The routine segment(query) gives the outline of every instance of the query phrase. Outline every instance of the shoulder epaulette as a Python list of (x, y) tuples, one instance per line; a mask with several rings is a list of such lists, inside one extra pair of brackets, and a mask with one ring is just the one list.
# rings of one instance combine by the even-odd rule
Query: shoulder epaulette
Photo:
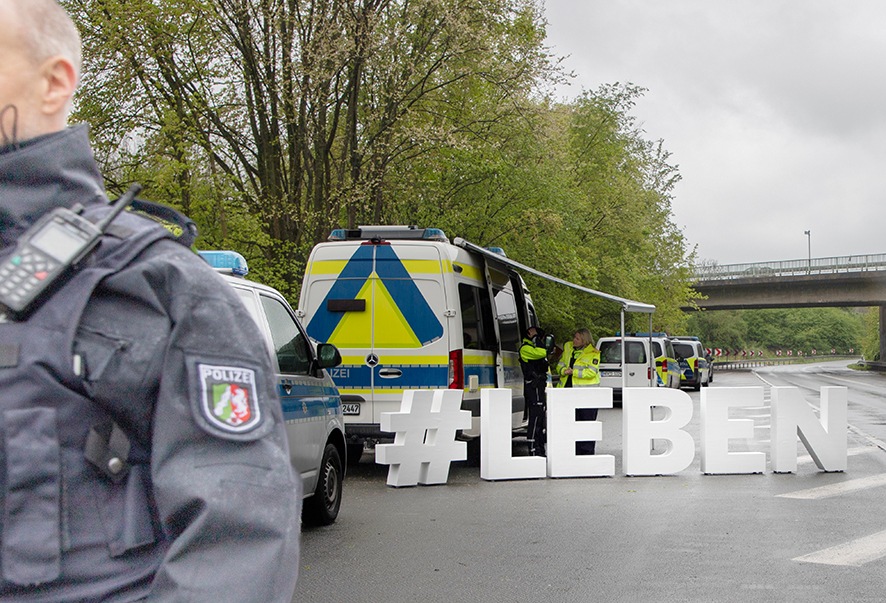
[(168, 230), (178, 242), (190, 248), (193, 246), (198, 235), (198, 230), (195, 222), (185, 215), (170, 207), (156, 203), (139, 199), (137, 199), (131, 203), (131, 211), (156, 222)]

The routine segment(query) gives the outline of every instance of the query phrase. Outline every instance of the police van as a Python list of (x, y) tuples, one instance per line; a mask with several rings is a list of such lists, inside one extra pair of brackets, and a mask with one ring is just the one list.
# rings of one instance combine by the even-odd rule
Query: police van
[(201, 251), (200, 255), (232, 286), (250, 313), (267, 344), (277, 373), (277, 390), (281, 400), (292, 465), (301, 475), (305, 494), (304, 513), (307, 522), (325, 526), (335, 521), (340, 508), (345, 470), (346, 447), (340, 394), (328, 372), (340, 364), (341, 358), (336, 347), (328, 343), (312, 344), (284, 297), (273, 288), (243, 279), (248, 270), (245, 259), (239, 253), (228, 251)]
[[(600, 369), (600, 386), (612, 388), (617, 395), (621, 394), (623, 385), (630, 387), (660, 387), (679, 388), (681, 382), (672, 341), (665, 333), (633, 333), (623, 338), (618, 336), (600, 338), (595, 345), (601, 352)], [(623, 341), (625, 352), (622, 364), (622, 353)]]
[(410, 226), (362, 226), (356, 229), (333, 231), (327, 242), (315, 246), (307, 262), (298, 311), (311, 338), (332, 343), (341, 351), (344, 362), (331, 373), (342, 394), (346, 430), (352, 455), (359, 457), (365, 441), (388, 440), (393, 434), (380, 432), (381, 413), (399, 411), (404, 390), (446, 388), (463, 390), (463, 408), (472, 412), (472, 427), (461, 435), (469, 439), (479, 435), (480, 389), (509, 387), (512, 391), (512, 428), (525, 426), (523, 384), (518, 352), (524, 330), (538, 323), (529, 293), (519, 273), (507, 264), (502, 251), (483, 249), (456, 238), (452, 243), (442, 230)]
[(708, 386), (712, 380), (711, 364), (698, 337), (692, 336), (675, 336), (673, 340), (673, 345), (679, 367), (682, 387), (692, 387), (696, 392), (703, 386)]

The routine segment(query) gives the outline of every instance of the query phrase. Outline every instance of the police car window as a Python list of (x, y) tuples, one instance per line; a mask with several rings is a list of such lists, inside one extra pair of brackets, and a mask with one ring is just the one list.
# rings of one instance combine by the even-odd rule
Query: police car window
[(675, 354), (680, 357), (685, 358), (691, 358), (694, 354), (692, 346), (688, 344), (676, 343), (673, 345)]
[(490, 301), (485, 289), (460, 283), (458, 289), (464, 340), (464, 348), (470, 349), (496, 350), (495, 335)]
[(531, 303), (527, 305), (527, 309), (529, 314), (529, 325), (538, 325), (539, 323), (538, 317), (535, 311), (534, 307)]
[(621, 351), (620, 342), (612, 341), (605, 341), (600, 344), (601, 360), (602, 363), (620, 363)]
[[(605, 341), (601, 343), (601, 363), (621, 363), (621, 341)], [(633, 341), (626, 341), (626, 348), (627, 364), (644, 364), (647, 362), (644, 343)]]
[(255, 298), (251, 290), (238, 287), (234, 287), (235, 291), (247, 309), (248, 312), (257, 325), (261, 325), (261, 320), (259, 310), (255, 300)]
[(458, 289), (462, 322), (463, 334), (463, 347), (466, 349), (477, 349), (480, 338), (480, 315), (476, 297), (477, 288), (471, 287), (465, 284), (459, 284)]
[(495, 290), (494, 296), (496, 315), (498, 322), (502, 350), (517, 351), (521, 341), (515, 300), (512, 292), (508, 289)]
[(660, 357), (664, 355), (661, 344), (657, 341), (652, 343), (653, 347), (654, 358), (655, 357)]
[(310, 358), (309, 343), (298, 327), (295, 321), (284, 305), (278, 300), (264, 295), (260, 295), (262, 305), (268, 320), (280, 373), (292, 374), (308, 374), (310, 369)]

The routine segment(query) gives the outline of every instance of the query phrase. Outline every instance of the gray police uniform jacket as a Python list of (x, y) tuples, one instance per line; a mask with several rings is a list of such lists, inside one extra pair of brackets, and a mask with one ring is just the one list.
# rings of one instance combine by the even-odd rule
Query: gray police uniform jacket
[[(0, 601), (122, 601), (291, 601), (297, 574), (301, 499), (300, 482), (291, 467), (271, 358), (246, 309), (227, 285), (187, 247), (171, 239), (164, 227), (126, 211), (114, 223), (116, 236), (106, 236), (82, 269), (25, 320), (0, 316)], [(10, 258), (17, 235), (51, 207), (82, 204), (88, 217), (107, 213), (107, 201), (83, 126), (27, 142), (23, 147), (0, 151), (0, 262)]]

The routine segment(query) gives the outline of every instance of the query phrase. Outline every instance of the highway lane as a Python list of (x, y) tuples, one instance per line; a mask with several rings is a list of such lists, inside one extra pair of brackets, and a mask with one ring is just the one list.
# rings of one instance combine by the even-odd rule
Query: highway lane
[(886, 443), (886, 374), (873, 371), (861, 371), (850, 369), (845, 361), (839, 362), (825, 362), (807, 365), (781, 366), (757, 369), (756, 374), (766, 386), (792, 386), (800, 388), (810, 403), (817, 406), (821, 387), (840, 386), (848, 388), (848, 421), (851, 427), (870, 438), (871, 443)]
[[(609, 478), (548, 479), (488, 483), (479, 478), (479, 468), (456, 462), (447, 485), (396, 489), (385, 486), (386, 467), (375, 465), (370, 453), (348, 477), (341, 515), (334, 526), (304, 530), (301, 573), (294, 601), (518, 601), (522, 602), (617, 601), (881, 601), (886, 589), (886, 453), (871, 440), (884, 439), (874, 429), (886, 422), (886, 384), (881, 375), (851, 373), (838, 365), (769, 368), (759, 373), (721, 371), (712, 387), (763, 385), (764, 401), (760, 408), (736, 409), (736, 414), (754, 419), (755, 439), (731, 442), (730, 450), (769, 450), (769, 384), (799, 386), (810, 403), (817, 405), (820, 385), (846, 385), (849, 389), (849, 421), (857, 430), (847, 434), (850, 454), (846, 473), (821, 473), (798, 444), (801, 456), (796, 473), (745, 475), (704, 476), (700, 471), (700, 457), (677, 476), (629, 478), (621, 474), (621, 409), (600, 411), (604, 440), (598, 444), (598, 453), (616, 455), (616, 476)], [(698, 440), (698, 393), (690, 392), (696, 412), (687, 430)], [(514, 453), (526, 452), (519, 441)]]

